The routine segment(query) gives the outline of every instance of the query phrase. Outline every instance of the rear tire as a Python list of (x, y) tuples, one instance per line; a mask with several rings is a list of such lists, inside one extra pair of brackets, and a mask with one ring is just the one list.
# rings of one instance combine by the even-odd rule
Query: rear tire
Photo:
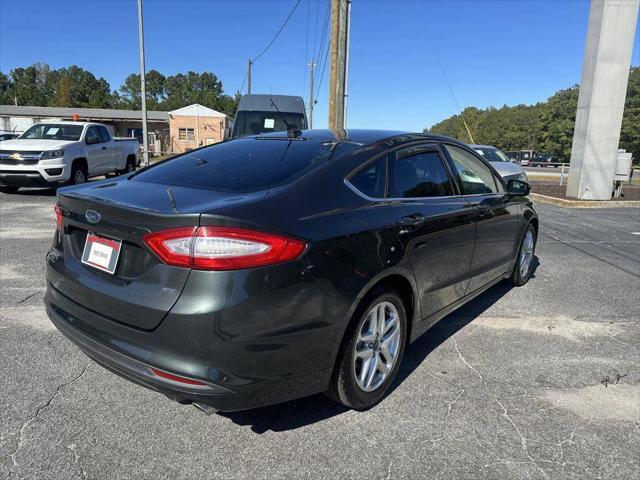
[(87, 175), (86, 168), (82, 165), (75, 161), (72, 167), (71, 174), (68, 184), (71, 185), (77, 185), (81, 184), (86, 183), (87, 179)]
[(0, 192), (7, 194), (14, 194), (18, 192), (19, 187), (15, 186), (0, 186)]
[(536, 235), (536, 231), (533, 225), (529, 224), (523, 235), (514, 267), (510, 277), (508, 279), (511, 284), (515, 286), (521, 286), (527, 283), (530, 278), (533, 268), (532, 269), (533, 260), (535, 257)]
[(123, 175), (133, 173), (136, 171), (135, 159), (127, 159), (127, 161), (124, 169), (118, 172), (120, 174), (118, 175)]
[(370, 294), (371, 300), (365, 303), (363, 308), (358, 308), (345, 334), (338, 357), (335, 371), (327, 395), (334, 400), (352, 409), (364, 410), (372, 407), (382, 399), (396, 375), (403, 357), (407, 334), (406, 310), (399, 294), (395, 290), (379, 289)]

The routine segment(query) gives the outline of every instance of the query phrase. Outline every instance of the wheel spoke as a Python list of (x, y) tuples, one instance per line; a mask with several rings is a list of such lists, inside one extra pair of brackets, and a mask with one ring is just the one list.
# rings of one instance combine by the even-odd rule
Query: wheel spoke
[(365, 388), (371, 388), (373, 381), (378, 370), (378, 356), (374, 355), (369, 362), (369, 366), (365, 382)]
[(381, 334), (381, 337), (384, 337), (391, 329), (397, 325), (397, 317), (398, 316), (393, 313), (392, 313)]
[(378, 353), (377, 358), (377, 369), (382, 373), (383, 377), (387, 377), (386, 376), (390, 370), (389, 366), (387, 364), (383, 358)]
[(382, 302), (379, 306), (378, 304), (377, 313), (377, 333), (381, 336), (382, 336), (385, 324), (386, 308), (386, 307)]

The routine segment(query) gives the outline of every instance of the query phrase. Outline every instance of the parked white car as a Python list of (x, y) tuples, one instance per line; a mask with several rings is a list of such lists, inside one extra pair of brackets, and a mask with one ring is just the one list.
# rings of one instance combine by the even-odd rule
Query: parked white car
[(470, 145), (474, 150), (489, 162), (503, 178), (507, 182), (512, 179), (528, 182), (528, 177), (522, 166), (512, 162), (507, 156), (507, 155), (497, 148), (489, 145)]
[(117, 174), (134, 171), (139, 164), (139, 143), (136, 139), (122, 138), (113, 138), (105, 125), (99, 123), (66, 121), (36, 123), (16, 139), (3, 141), (0, 145), (0, 190), (7, 193), (14, 193), (19, 187), (32, 186), (51, 186), (83, 183), (90, 177), (111, 174)]

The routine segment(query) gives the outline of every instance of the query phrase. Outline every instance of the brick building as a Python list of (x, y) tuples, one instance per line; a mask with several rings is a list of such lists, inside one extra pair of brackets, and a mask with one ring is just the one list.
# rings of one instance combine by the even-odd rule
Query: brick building
[(202, 146), (217, 143), (229, 137), (230, 120), (225, 114), (198, 104), (194, 104), (169, 112), (169, 125), (170, 129), (169, 138), (169, 150), (176, 153), (184, 152)]

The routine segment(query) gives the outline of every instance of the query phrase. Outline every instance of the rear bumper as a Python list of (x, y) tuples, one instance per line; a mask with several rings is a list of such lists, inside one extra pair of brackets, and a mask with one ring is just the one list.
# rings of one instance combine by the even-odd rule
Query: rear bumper
[[(153, 331), (145, 331), (123, 325), (101, 316), (67, 297), (49, 283), (44, 301), (49, 318), (60, 331), (95, 361), (115, 373), (138, 384), (159, 392), (177, 402), (206, 404), (220, 411), (243, 410), (276, 403), (325, 391), (328, 387), (339, 339), (337, 335), (340, 328), (327, 325), (320, 329), (282, 332), (265, 338), (262, 331), (253, 332), (252, 339), (245, 341), (219, 331), (220, 319), (224, 314), (219, 312), (207, 319), (201, 317), (193, 321), (180, 315), (171, 318), (171, 314)], [(152, 368), (205, 382), (205, 386), (190, 386), (176, 383), (154, 375)], [(307, 362), (298, 361), (301, 348), (307, 350)]]

